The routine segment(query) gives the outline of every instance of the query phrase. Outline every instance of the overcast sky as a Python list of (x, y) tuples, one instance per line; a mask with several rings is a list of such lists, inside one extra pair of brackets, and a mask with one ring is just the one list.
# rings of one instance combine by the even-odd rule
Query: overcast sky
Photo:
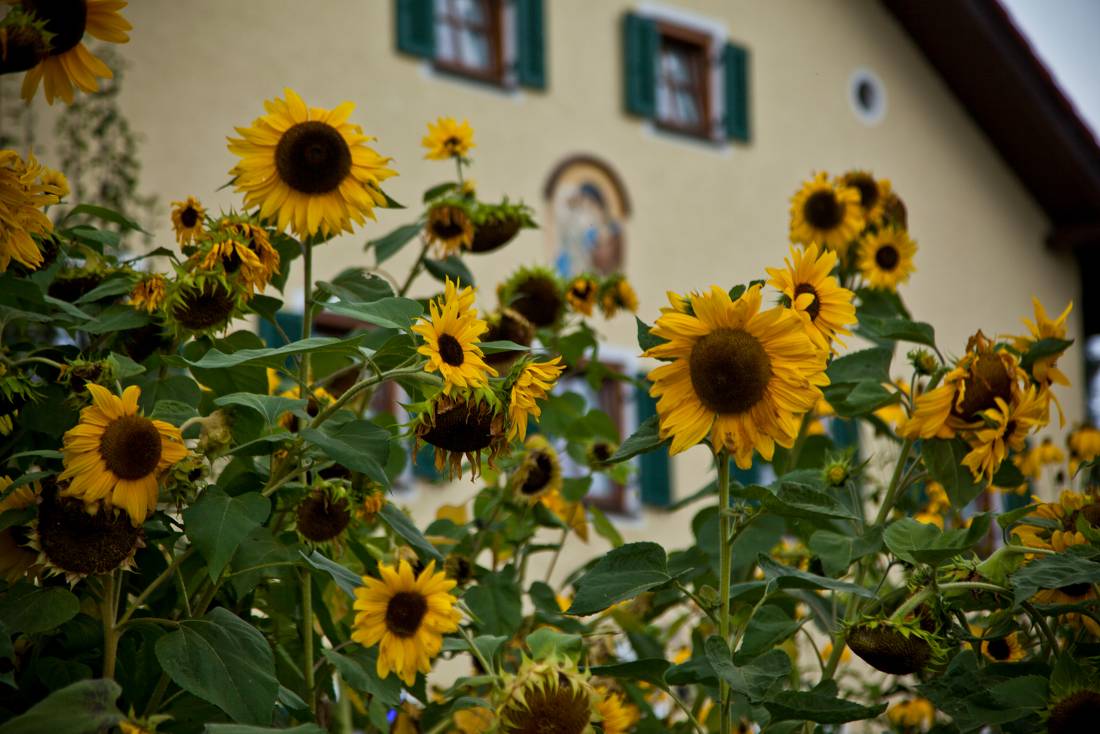
[(1052, 72), (1065, 93), (1073, 101), (1081, 117), (1092, 129), (1094, 136), (1100, 139), (1100, 33), (1100, 0), (1000, 0), (1026, 35), (1042, 60)]

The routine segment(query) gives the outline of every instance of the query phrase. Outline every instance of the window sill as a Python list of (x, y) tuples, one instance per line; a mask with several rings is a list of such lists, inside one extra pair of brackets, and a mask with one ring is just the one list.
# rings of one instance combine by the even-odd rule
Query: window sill
[(675, 124), (654, 119), (652, 121), (654, 129), (659, 133), (667, 134), (705, 144), (712, 146), (722, 146), (727, 142), (724, 138), (716, 137), (708, 132), (697, 128), (690, 128)]
[(509, 91), (515, 88), (515, 85), (506, 83), (505, 76), (500, 71), (490, 71), (470, 68), (440, 60), (435, 60), (430, 62), (432, 70), (446, 76), (456, 77), (500, 90)]

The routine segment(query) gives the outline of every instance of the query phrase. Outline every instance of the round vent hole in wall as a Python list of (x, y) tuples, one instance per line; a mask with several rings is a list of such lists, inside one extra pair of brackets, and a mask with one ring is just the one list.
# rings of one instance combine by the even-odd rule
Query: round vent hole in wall
[(885, 87), (881, 80), (870, 70), (861, 68), (856, 70), (851, 76), (849, 82), (849, 101), (854, 113), (860, 121), (868, 125), (878, 124), (885, 117), (887, 105), (887, 99)]

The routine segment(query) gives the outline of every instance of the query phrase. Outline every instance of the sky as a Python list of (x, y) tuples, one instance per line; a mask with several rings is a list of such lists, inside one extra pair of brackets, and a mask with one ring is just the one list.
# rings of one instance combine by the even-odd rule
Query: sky
[(1062, 89), (1074, 104), (1080, 116), (1092, 130), (1095, 137), (1100, 141), (1100, 77), (1096, 74), (1100, 66), (1100, 0), (1000, 0), (1058, 82)]

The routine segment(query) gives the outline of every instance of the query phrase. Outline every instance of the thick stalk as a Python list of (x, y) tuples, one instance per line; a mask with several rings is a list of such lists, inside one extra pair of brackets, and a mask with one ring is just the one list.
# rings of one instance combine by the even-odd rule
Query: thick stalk
[(308, 570), (302, 569), (301, 574), (302, 622), (303, 646), (303, 668), (305, 683), (306, 700), (311, 711), (315, 711), (315, 683), (313, 634), (312, 580)]
[(904, 469), (907, 458), (914, 443), (912, 439), (906, 439), (901, 446), (899, 458), (882, 504), (876, 516), (874, 525), (882, 525), (897, 499), (897, 492)]
[[(719, 580), (720, 614), (719, 618), (720, 634), (724, 643), (728, 645), (730, 636), (730, 594), (732, 555), (731, 532), (731, 517), (729, 513), (729, 456), (727, 450), (723, 449), (716, 454), (716, 464), (719, 499), (719, 530), (720, 572)], [(719, 679), (720, 705), (720, 734), (730, 734), (731, 729), (730, 710), (730, 687), (724, 679)]]
[[(306, 700), (311, 711), (315, 711), (314, 678), (312, 585), (310, 573), (304, 569), (300, 573), (301, 584), (303, 655), (304, 655), (303, 667), (305, 684)], [(311, 337), (312, 325), (312, 248), (309, 243), (303, 242), (304, 304), (302, 326), (302, 339)], [(310, 378), (310, 355), (308, 351), (302, 354), (300, 378), (300, 394), (304, 399), (309, 392)], [(307, 473), (303, 465), (301, 472), (301, 481), (304, 487), (308, 485)]]
[(113, 679), (114, 676), (119, 638), (119, 632), (115, 624), (116, 618), (115, 574), (114, 572), (104, 577), (103, 592), (101, 603), (101, 610), (103, 630), (103, 643), (104, 649), (102, 678)]

